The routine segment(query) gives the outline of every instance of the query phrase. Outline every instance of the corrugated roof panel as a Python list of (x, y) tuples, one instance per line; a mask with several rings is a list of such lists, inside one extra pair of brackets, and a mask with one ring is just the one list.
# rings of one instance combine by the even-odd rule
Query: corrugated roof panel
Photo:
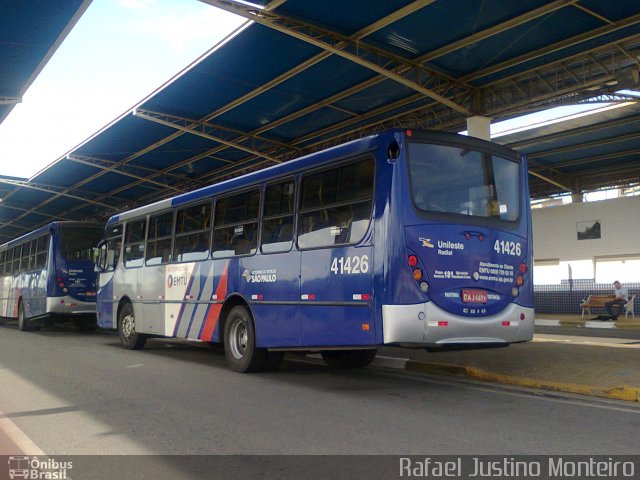
[[(612, 42), (635, 38), (635, 44), (640, 43), (637, 37), (640, 32), (640, 23), (635, 24), (589, 40), (539, 56), (531, 60), (517, 64), (516, 66), (510, 68), (506, 68), (495, 74), (485, 76), (472, 82), (474, 85), (481, 86), (491, 83), (518, 73), (536, 68), (594, 49), (603, 44), (607, 44)], [(584, 59), (580, 59), (579, 62), (585, 64)], [(633, 60), (629, 59), (629, 64), (634, 64)], [(605, 57), (604, 61), (606, 65), (608, 60)], [(640, 13), (640, 2), (639, 4), (638, 13)], [(598, 72), (602, 73), (601, 68)]]
[(266, 27), (254, 24), (190, 70), (177, 79), (167, 88), (159, 92), (151, 99), (145, 102), (143, 107), (149, 110), (169, 113), (194, 119), (200, 119), (247, 93), (263, 85), (277, 76), (295, 67), (304, 61), (320, 52), (318, 48)]
[[(325, 99), (372, 78), (376, 74), (368, 69), (361, 67), (334, 55), (273, 88), (261, 95), (220, 116), (218, 121), (235, 128), (251, 131), (269, 124), (304, 108), (317, 104)], [(292, 137), (283, 137), (276, 133), (276, 139), (286, 141)], [(310, 89), (321, 77), (322, 83)], [(270, 131), (267, 136), (274, 134)]]
[(174, 133), (175, 129), (139, 118), (131, 114), (127, 114), (106, 128), (77, 149), (72, 153), (80, 155), (93, 156), (103, 159), (114, 161), (119, 161)]
[(578, 9), (561, 9), (489, 38), (434, 60), (432, 63), (457, 76), (462, 76), (487, 67), (498, 64), (510, 59), (541, 48), (545, 46), (605, 25), (604, 22)]
[(617, 21), (638, 13), (638, 2), (634, 1), (614, 1), (592, 0), (581, 0), (580, 4), (590, 10), (612, 21)]
[(454, 2), (435, 2), (405, 18), (393, 23), (368, 37), (366, 41), (405, 57), (416, 58), (453, 42), (461, 40), (473, 34), (527, 12), (548, 2), (541, 0), (520, 0), (516, 2), (506, 2), (502, 0), (486, 0), (482, 2), (475, 0), (458, 0)]
[[(31, 0), (28, 2), (18, 1), (2, 3), (2, 13), (0, 17), (0, 96), (11, 97), (20, 97), (26, 90), (46, 60), (56, 49), (65, 32), (75, 21), (74, 17), (82, 13), (88, 4), (82, 0), (69, 0), (62, 2), (52, 2), (48, 0)], [(14, 106), (9, 104), (0, 105), (0, 124)]]
[[(194, 157), (220, 145), (220, 144), (209, 139), (196, 135), (188, 133), (182, 133), (171, 141), (162, 145), (135, 159), (130, 164), (158, 170), (162, 170), (181, 161)], [(181, 133), (178, 129), (172, 129), (173, 133)]]
[(63, 158), (51, 167), (43, 171), (31, 179), (32, 182), (46, 184), (61, 187), (68, 187), (76, 184), (100, 172), (99, 168), (71, 161)]
[(384, 17), (393, 13), (407, 4), (407, 0), (386, 0), (382, 2), (368, 2), (364, 4), (357, 2), (346, 2), (342, 0), (324, 0), (320, 2), (311, 2), (307, 0), (289, 0), (276, 9), (276, 13), (298, 19), (313, 19), (314, 24), (324, 26), (344, 35), (351, 35), (356, 32)]

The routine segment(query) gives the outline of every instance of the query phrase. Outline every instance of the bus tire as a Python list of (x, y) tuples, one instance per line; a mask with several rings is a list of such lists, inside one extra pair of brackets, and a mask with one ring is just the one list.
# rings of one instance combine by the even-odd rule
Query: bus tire
[(20, 299), (18, 309), (18, 329), (21, 331), (35, 331), (40, 330), (40, 326), (34, 326), (31, 320), (26, 317), (24, 306), (22, 299)]
[(230, 367), (234, 371), (241, 373), (246, 373), (255, 372), (261, 370), (265, 364), (267, 356), (267, 350), (262, 348), (257, 348), (254, 322), (250, 313), (245, 306), (239, 305), (231, 309), (225, 322), (224, 335), (225, 356)]
[(374, 359), (377, 353), (377, 349), (368, 349), (364, 350), (331, 350), (321, 351), (321, 356), (327, 365), (332, 368), (353, 368), (364, 367), (370, 364)]
[(21, 298), (18, 305), (18, 331), (30, 331), (30, 321), (26, 318), (24, 308), (24, 304)]
[(133, 306), (127, 302), (122, 307), (118, 319), (118, 332), (122, 347), (131, 350), (138, 350), (143, 348), (148, 336), (137, 332), (135, 328), (135, 316)]

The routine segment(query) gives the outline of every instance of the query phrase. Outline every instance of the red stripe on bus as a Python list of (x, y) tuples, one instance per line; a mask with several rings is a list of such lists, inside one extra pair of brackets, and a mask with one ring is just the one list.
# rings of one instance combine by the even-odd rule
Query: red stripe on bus
[[(215, 328), (219, 319), (220, 314), (223, 304), (217, 304), (211, 305), (203, 328), (200, 335), (200, 339), (204, 341), (212, 341)], [(225, 298), (226, 296), (228, 285), (228, 263), (227, 263), (222, 274), (218, 285), (215, 292), (216, 298), (221, 299)]]

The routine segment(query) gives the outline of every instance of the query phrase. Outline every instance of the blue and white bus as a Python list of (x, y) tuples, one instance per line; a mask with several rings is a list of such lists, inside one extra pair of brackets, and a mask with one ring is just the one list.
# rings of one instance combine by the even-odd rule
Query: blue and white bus
[(72, 222), (62, 221), (49, 224), (0, 246), (0, 316), (7, 318), (17, 318), (19, 329), (23, 331), (37, 328), (43, 320), (71, 319), (81, 326), (92, 321), (95, 326), (96, 278), (92, 256), (92, 251), (102, 238), (104, 230), (104, 224), (82, 222)]
[(227, 360), (234, 371), (255, 371), (278, 362), (286, 350), (320, 351), (327, 364), (338, 366), (363, 366), (372, 361), (379, 345), (463, 348), (506, 344), (531, 340), (534, 328), (531, 269), (531, 228), (526, 161), (518, 153), (493, 143), (449, 133), (395, 130), (361, 139), (114, 216), (108, 221), (99, 259), (98, 325), (118, 330), (124, 348), (141, 349), (149, 336), (174, 337), (224, 343)]

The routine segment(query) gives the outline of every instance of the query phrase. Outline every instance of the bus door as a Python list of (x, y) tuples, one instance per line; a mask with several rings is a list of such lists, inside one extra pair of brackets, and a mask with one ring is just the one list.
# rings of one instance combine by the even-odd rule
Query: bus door
[(373, 191), (374, 163), (372, 157), (342, 166), (305, 176), (302, 182), (299, 221), (298, 245), (302, 252), (300, 277), (301, 281), (300, 301), (304, 303), (302, 335), (304, 346), (325, 345), (345, 346), (368, 345), (376, 343), (371, 300), (373, 296), (373, 260), (372, 235), (370, 225)]
[[(261, 190), (257, 187), (216, 200), (214, 220), (213, 253), (215, 259), (214, 302), (221, 302), (231, 292), (237, 292), (250, 304), (255, 324), (258, 347), (296, 346), (300, 344), (300, 324), (295, 305), (299, 297), (299, 254), (293, 247), (295, 192), (295, 180), (291, 178), (269, 184), (264, 188), (265, 198), (263, 205), (261, 241), (258, 237), (260, 220)], [(217, 319), (219, 307), (213, 306), (208, 316)], [(213, 333), (210, 326), (203, 329), (205, 339)]]
[[(297, 314), (300, 291), (299, 277), (300, 269), (300, 252), (294, 248), (294, 211), (296, 194), (294, 178), (267, 184), (264, 195), (260, 249), (262, 254), (239, 258), (239, 290), (251, 303), (255, 318), (258, 345), (262, 347), (299, 346), (301, 341), (301, 327), (300, 318)], [(256, 238), (249, 246), (249, 253), (255, 252), (259, 246)], [(238, 255), (244, 252), (236, 251)]]
[[(168, 264), (171, 260), (172, 248), (173, 222), (174, 215), (172, 211), (162, 213), (150, 216), (147, 237), (145, 264), (138, 275), (138, 289), (143, 301), (142, 306), (145, 324), (150, 332), (171, 336), (173, 332), (173, 326), (169, 329), (165, 328), (166, 318), (167, 301), (174, 301), (167, 297)], [(183, 301), (183, 295), (177, 301)]]
[(144, 308), (144, 303), (145, 299), (142, 294), (140, 287), (147, 280), (146, 269), (142, 268), (144, 264), (144, 258), (146, 223), (146, 219), (141, 219), (132, 221), (127, 223), (125, 229), (125, 236), (123, 254), (123, 261), (117, 270), (115, 275), (119, 277), (114, 287), (114, 298), (120, 300), (123, 296), (127, 295), (133, 304), (136, 326), (136, 331), (146, 333), (152, 333), (153, 331), (145, 315)]
[(99, 254), (97, 265), (99, 272), (97, 280), (97, 291), (96, 302), (98, 327), (106, 328), (117, 328), (116, 310), (114, 312), (114, 277), (115, 271), (119, 263), (119, 259), (122, 245), (122, 224), (108, 228), (105, 240), (99, 246)]

